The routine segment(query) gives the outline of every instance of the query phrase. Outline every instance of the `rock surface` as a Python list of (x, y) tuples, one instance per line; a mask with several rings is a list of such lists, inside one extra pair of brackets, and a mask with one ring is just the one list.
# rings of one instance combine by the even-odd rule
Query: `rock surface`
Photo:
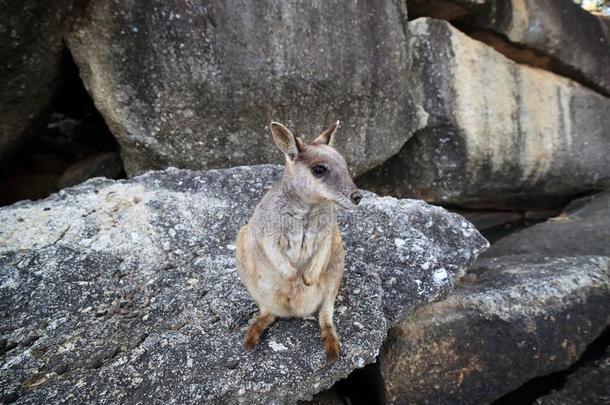
[(585, 256), (548, 259), (542, 256), (522, 255), (477, 261), (475, 267), (456, 290), (446, 299), (419, 309), (410, 317), (391, 330), (380, 354), (379, 364), (388, 403), (455, 404), (474, 404), (487, 403), (515, 389), (531, 378), (564, 369), (577, 360), (587, 346), (610, 323), (610, 258), (602, 256)]
[(372, 168), (398, 152), (410, 135), (425, 122), (425, 118), (412, 103), (407, 69), (409, 62), (408, 43), (405, 34), (407, 21), (405, 3), (397, 0), (363, 1), (340, 3), (320, 1), (289, 3), (279, 0), (267, 0), (255, 3), (243, 0), (193, 2), (174, 1), (103, 0), (92, 2), (67, 39), (89, 93), (122, 147), (122, 156), (128, 176), (150, 169), (172, 166), (201, 169), (280, 161), (280, 153), (269, 147), (271, 138), (267, 126), (271, 120), (279, 120), (304, 137), (313, 137), (339, 118), (343, 123), (336, 145), (357, 174)]
[(607, 351), (605, 355), (600, 359), (568, 376), (567, 380), (563, 387), (553, 392), (538, 399), (536, 403), (540, 405), (562, 405), (566, 404), (577, 405), (605, 404), (610, 403), (610, 352)]
[(385, 194), (420, 197), (431, 201), (477, 208), (496, 207), (513, 207), (534, 208), (561, 204), (562, 199), (593, 189), (602, 189), (610, 185), (610, 167), (607, 162), (610, 151), (610, 100), (572, 81), (542, 70), (516, 64), (489, 47), (469, 37), (442, 21), (421, 18), (409, 23), (410, 45), (414, 58), (411, 70), (419, 85), (411, 89), (429, 115), (427, 125), (408, 141), (399, 154), (360, 179), (361, 186)]
[(533, 253), (550, 256), (577, 255), (601, 255), (610, 256), (610, 192), (601, 193), (572, 202), (563, 213), (546, 221), (505, 237), (498, 241), (485, 253), (485, 257), (494, 257), (518, 254)]
[(572, 0), (408, 0), (409, 18), (423, 16), (452, 21), (472, 36), (487, 43), (517, 62), (540, 67), (571, 78), (608, 96), (610, 95), (610, 71), (606, 68), (610, 63), (610, 21), (585, 11)]
[(63, 50), (62, 36), (76, 0), (26, 0), (17, 2), (9, 0), (0, 0), (0, 75), (0, 148), (0, 159), (7, 157), (25, 136), (38, 125), (47, 108), (59, 80), (61, 59)]
[[(541, 67), (572, 78), (610, 97), (610, 26), (610, 21), (587, 12), (572, 0), (496, 0), (487, 2), (486, 6), (474, 16), (472, 25), (498, 34), (519, 47), (533, 50), (538, 53), (539, 58), (545, 61)], [(519, 53), (516, 53), (517, 60), (524, 63), (530, 62), (527, 57), (523, 60), (519, 60)]]
[(235, 235), (267, 188), (281, 174), (278, 166), (258, 166), (196, 173), (174, 169), (146, 174), (128, 181), (94, 179), (38, 202), (24, 202), (0, 209), (0, 313), (3, 370), (0, 374), (1, 401), (26, 403), (73, 402), (167, 402), (262, 403), (308, 399), (357, 368), (374, 361), (388, 328), (416, 307), (446, 295), (465, 266), (472, 262), (488, 244), (472, 226), (459, 216), (420, 201), (380, 198), (368, 192), (357, 210), (339, 215), (347, 253), (347, 272), (336, 306), (336, 324), (342, 343), (342, 358), (332, 366), (326, 366), (316, 320), (284, 320), (274, 323), (255, 351), (245, 354), (241, 344), (246, 325), (256, 309), (237, 277), (234, 260)]

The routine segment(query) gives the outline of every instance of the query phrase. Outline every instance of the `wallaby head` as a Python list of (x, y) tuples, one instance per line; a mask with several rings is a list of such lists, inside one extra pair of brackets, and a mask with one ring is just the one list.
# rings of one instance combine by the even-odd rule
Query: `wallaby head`
[(328, 202), (334, 202), (344, 208), (351, 208), (358, 204), (362, 198), (362, 194), (355, 185), (349, 173), (345, 160), (331, 145), (338, 127), (339, 120), (308, 144), (300, 138), (293, 135), (291, 131), (282, 124), (275, 122), (271, 122), (271, 131), (277, 147), (285, 154), (286, 162), (284, 181), (289, 182), (298, 197), (307, 203), (313, 205)]

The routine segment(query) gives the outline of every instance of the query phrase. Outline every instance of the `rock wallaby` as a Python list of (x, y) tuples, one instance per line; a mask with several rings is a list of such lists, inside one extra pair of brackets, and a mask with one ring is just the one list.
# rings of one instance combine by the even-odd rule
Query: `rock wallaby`
[(358, 190), (349, 174), (345, 160), (331, 145), (339, 123), (338, 121), (310, 143), (306, 143), (277, 121), (271, 123), (271, 132), (276, 145), (285, 155), (286, 162), (283, 177), (264, 196), (255, 209), (250, 221), (239, 230), (236, 255), (238, 272), (242, 281), (257, 304), (260, 312), (255, 316), (246, 333), (244, 343), (246, 350), (252, 350), (265, 330), (278, 317), (307, 317), (318, 311), (322, 338), (327, 361), (334, 362), (339, 357), (340, 345), (333, 322), (334, 305), (344, 271), (344, 252), (342, 239), (336, 220), (336, 206), (349, 209), (356, 206), (362, 198), (362, 193)]

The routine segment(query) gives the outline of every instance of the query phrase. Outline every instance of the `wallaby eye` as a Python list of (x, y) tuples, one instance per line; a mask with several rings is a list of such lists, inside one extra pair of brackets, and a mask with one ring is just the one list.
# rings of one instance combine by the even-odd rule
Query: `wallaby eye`
[(311, 169), (312, 173), (316, 176), (321, 176), (323, 175), (327, 172), (327, 168), (325, 166), (321, 165), (314, 165)]

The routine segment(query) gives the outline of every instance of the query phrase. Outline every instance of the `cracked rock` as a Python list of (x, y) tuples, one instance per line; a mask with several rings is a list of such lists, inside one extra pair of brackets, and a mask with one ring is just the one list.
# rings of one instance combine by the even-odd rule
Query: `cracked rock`
[(359, 367), (374, 361), (388, 328), (421, 305), (447, 295), (463, 270), (487, 245), (487, 241), (464, 218), (420, 201), (380, 198), (368, 192), (358, 209), (339, 215), (347, 253), (347, 271), (336, 305), (336, 326), (342, 342), (342, 357), (330, 367), (325, 361), (316, 320), (280, 320), (271, 327), (254, 351), (246, 354), (241, 347), (245, 328), (257, 308), (238, 279), (234, 263), (235, 235), (265, 191), (282, 173), (278, 166), (254, 166), (215, 171), (196, 172), (173, 169), (151, 173), (126, 181), (94, 179), (37, 202), (23, 202), (0, 209), (0, 307), (0, 329), (3, 346), (0, 386), (2, 401), (16, 400), (21, 403), (88, 402), (264, 403), (308, 399)]
[(610, 72), (607, 67), (610, 63), (610, 22), (605, 18), (594, 15), (584, 10), (572, 0), (486, 0), (486, 6), (481, 8), (468, 23), (471, 30), (479, 29), (494, 33), (520, 48), (530, 50), (532, 56), (519, 59), (522, 52), (506, 49), (506, 54), (510, 57), (516, 54), (515, 59), (522, 63), (537, 65), (548, 70), (554, 71), (583, 83), (606, 96), (610, 95)]
[(391, 330), (378, 359), (387, 403), (450, 404), (472, 404), (489, 403), (535, 377), (563, 370), (576, 361), (588, 346), (610, 324), (610, 258), (603, 256), (586, 256), (550, 258), (538, 255), (521, 255), (479, 260), (448, 298), (421, 308)]
[(511, 59), (520, 63), (538, 67), (555, 72), (580, 82), (607, 96), (610, 95), (610, 71), (606, 68), (610, 63), (610, 20), (587, 12), (573, 0), (408, 0), (409, 18), (424, 16), (451, 21), (465, 30), (472, 36), (494, 47)]

